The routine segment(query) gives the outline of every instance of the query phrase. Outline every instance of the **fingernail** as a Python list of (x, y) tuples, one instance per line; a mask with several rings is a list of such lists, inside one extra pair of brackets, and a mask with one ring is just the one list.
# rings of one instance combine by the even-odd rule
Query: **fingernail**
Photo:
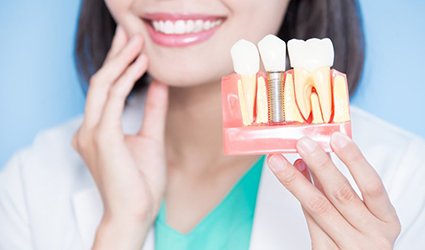
[(282, 156), (278, 154), (274, 154), (269, 157), (268, 162), (269, 167), (271, 168), (273, 172), (277, 172), (283, 170), (284, 168), (285, 162)]
[(299, 159), (295, 161), (294, 166), (301, 172), (305, 171), (307, 167), (305, 163), (302, 159)]
[(337, 133), (333, 133), (331, 139), (331, 144), (335, 147), (339, 148), (343, 148), (349, 144), (350, 140), (346, 135), (339, 132), (335, 132)]
[(316, 142), (307, 137), (303, 137), (305, 138), (300, 139), (297, 144), (299, 149), (299, 150), (303, 151), (303, 153), (309, 154), (314, 152), (317, 146)]

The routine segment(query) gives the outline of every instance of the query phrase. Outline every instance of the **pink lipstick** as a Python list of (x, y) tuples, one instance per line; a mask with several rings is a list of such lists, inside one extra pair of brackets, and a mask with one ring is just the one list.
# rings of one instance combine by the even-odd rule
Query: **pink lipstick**
[(223, 16), (217, 16), (197, 14), (186, 14), (164, 13), (151, 13), (143, 16), (143, 18), (147, 24), (148, 31), (153, 41), (159, 45), (167, 47), (183, 47), (201, 43), (212, 37), (221, 26), (225, 19)]

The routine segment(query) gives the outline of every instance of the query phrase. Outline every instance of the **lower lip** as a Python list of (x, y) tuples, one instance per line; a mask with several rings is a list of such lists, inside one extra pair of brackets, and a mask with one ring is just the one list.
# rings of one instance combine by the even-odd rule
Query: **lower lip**
[(201, 43), (206, 41), (213, 36), (218, 29), (222, 24), (219, 25), (211, 29), (200, 32), (195, 33), (179, 34), (165, 34), (157, 31), (153, 28), (151, 24), (147, 24), (147, 28), (150, 35), (152, 39), (156, 44), (167, 47), (184, 47), (193, 45)]

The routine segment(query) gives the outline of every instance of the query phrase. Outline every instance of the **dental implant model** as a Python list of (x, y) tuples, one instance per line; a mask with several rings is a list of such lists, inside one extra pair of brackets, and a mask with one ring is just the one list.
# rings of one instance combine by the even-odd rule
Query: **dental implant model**
[[(325, 151), (332, 152), (329, 144), (331, 135), (335, 132), (341, 132), (351, 137), (351, 125), (349, 111), (349, 101), (348, 86), (345, 74), (332, 69), (334, 58), (334, 49), (331, 39), (292, 40), (288, 42), (288, 49), (290, 64), (293, 69), (286, 71), (286, 43), (274, 35), (268, 35), (258, 43), (259, 52), (253, 43), (245, 40), (238, 41), (232, 48), (231, 53), (236, 73), (222, 78), (222, 93), (224, 138), (225, 154), (264, 154), (277, 152), (286, 153), (296, 153), (296, 142), (302, 137), (307, 136), (318, 142)], [(260, 65), (259, 54), (266, 72), (259, 72)]]
[(238, 93), (240, 97), (240, 101), (241, 107), (242, 117), (244, 125), (250, 125), (254, 120), (254, 111), (256, 90), (257, 74), (259, 70), (260, 66), (260, 61), (258, 51), (255, 45), (248, 41), (244, 40), (240, 40), (232, 47), (231, 52), (232, 58), (234, 62), (234, 68), (235, 72), (239, 74), (240, 78), (238, 81)]
[(311, 39), (307, 41), (299, 40), (295, 40), (288, 41), (288, 48), (291, 64), (293, 71), (295, 87), (296, 99), (299, 109), (304, 119), (307, 121), (313, 109), (313, 119), (314, 123), (329, 123), (332, 111), (332, 103), (331, 72), (330, 67), (333, 67), (334, 57), (334, 52), (333, 45), (330, 39)]
[(258, 45), (264, 67), (266, 70), (268, 97), (268, 122), (277, 124), (285, 122), (284, 90), (284, 86), (286, 63), (286, 43), (277, 37), (272, 35), (268, 35), (259, 42)]

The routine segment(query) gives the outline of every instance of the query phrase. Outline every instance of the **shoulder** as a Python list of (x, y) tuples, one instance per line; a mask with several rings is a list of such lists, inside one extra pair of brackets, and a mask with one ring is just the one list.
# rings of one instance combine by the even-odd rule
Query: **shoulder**
[[(358, 108), (352, 108), (353, 139), (360, 147), (368, 160), (380, 175), (391, 199), (396, 209), (402, 225), (402, 232), (397, 242), (397, 249), (417, 249), (411, 246), (425, 245), (425, 238), (420, 237), (425, 229), (425, 199), (425, 190), (423, 187), (423, 181), (425, 178), (425, 140), (420, 137), (388, 123)], [(411, 244), (414, 242), (418, 244)]]
[[(425, 178), (425, 140), (421, 137), (397, 127), (362, 110), (357, 108), (352, 108), (352, 116), (353, 138), (365, 155), (368, 160), (376, 169), (383, 179), (389, 190), (395, 198), (402, 194), (398, 193), (402, 185), (407, 186), (409, 182), (419, 177)], [(423, 194), (425, 199), (425, 188)]]
[(58, 249), (64, 242), (72, 244), (79, 244), (79, 239), (73, 216), (72, 200), (75, 193), (89, 186), (93, 185), (88, 171), (79, 155), (74, 151), (71, 145), (71, 139), (81, 123), (82, 118), (78, 118), (59, 126), (42, 132), (37, 135), (32, 145), (16, 153), (0, 173), (0, 221), (0, 233), (9, 236), (0, 240), (0, 248), (7, 245), (9, 249), (18, 248), (28, 248), (32, 245), (45, 249)]
[(82, 118), (78, 117), (61, 125), (41, 132), (36, 135), (32, 144), (16, 153), (2, 171), (2, 175), (16, 175), (19, 171), (21, 178), (30, 177), (33, 179), (43, 178), (44, 177), (51, 180), (54, 175), (57, 178), (61, 178), (61, 176), (65, 176), (71, 172), (78, 170), (82, 162), (79, 156), (72, 147), (71, 142), (74, 134), (81, 124)]
[(18, 186), (21, 186), (20, 190), (25, 193), (25, 197), (30, 199), (33, 197), (40, 199), (53, 199), (60, 195), (65, 196), (74, 192), (85, 185), (89, 185), (91, 180), (83, 161), (76, 151), (72, 148), (72, 137), (79, 127), (82, 121), (82, 117), (78, 117), (58, 126), (38, 133), (31, 145), (17, 152), (6, 165), (0, 173), (1, 185), (4, 190), (9, 189), (16, 192)]
[[(77, 117), (61, 125), (41, 132), (37, 134), (32, 144), (16, 153), (6, 165), (1, 174), (11, 176), (16, 176), (18, 173), (22, 179), (29, 175), (33, 179), (40, 177), (42, 177), (45, 173), (47, 178), (51, 179), (51, 175), (59, 178), (66, 175), (69, 171), (75, 171), (75, 168), (81, 167), (81, 160), (77, 153), (73, 149), (71, 145), (73, 135), (80, 126), (82, 119), (81, 117)], [(58, 175), (53, 175), (55, 173)]]
[[(419, 136), (402, 129), (387, 122), (365, 111), (355, 107), (352, 107), (351, 111), (352, 119), (353, 139), (359, 146), (371, 162), (377, 164), (378, 171), (381, 172), (388, 170), (389, 166), (400, 164), (408, 160), (411, 161), (416, 161), (417, 164), (422, 164), (425, 159), (425, 154), (419, 154), (419, 152), (425, 152), (425, 140)], [(380, 167), (385, 167), (385, 169), (378, 168)]]

